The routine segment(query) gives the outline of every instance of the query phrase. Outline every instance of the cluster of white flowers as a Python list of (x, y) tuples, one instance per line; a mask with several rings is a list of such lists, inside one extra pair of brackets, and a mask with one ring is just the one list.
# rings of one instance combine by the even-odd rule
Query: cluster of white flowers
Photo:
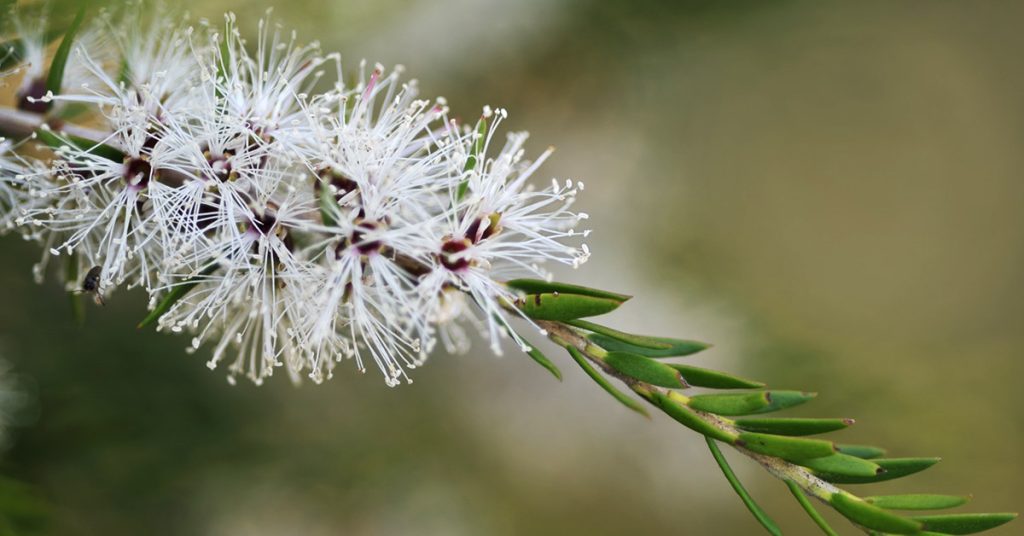
[(524, 158), (525, 132), (496, 138), (505, 110), (485, 108), (480, 120), (462, 124), (449, 117), (445, 99), (421, 100), (415, 81), (400, 81), (401, 68), (361, 65), (355, 80), (343, 77), (340, 55), (322, 54), (316, 44), (303, 46), (275, 25), (261, 20), (255, 42), (246, 42), (230, 14), (224, 24), (168, 24), (166, 14), (129, 21), (97, 16), (71, 52), (60, 94), (45, 93), (38, 67), (25, 68), (18, 101), (24, 111), (93, 109), (103, 136), (86, 144), (55, 129), (47, 135), (61, 140), (49, 159), (15, 155), (11, 143), (0, 147), (0, 224), (45, 245), (38, 276), (51, 256), (67, 258), (78, 274), (68, 290), (82, 290), (85, 273), (95, 277), (84, 288), (106, 294), (121, 286), (139, 286), (149, 293), (151, 309), (182, 284), (191, 289), (159, 318), (159, 329), (193, 334), (192, 348), (211, 347), (211, 369), (225, 362), (231, 380), (241, 373), (258, 383), (282, 366), (295, 378), (327, 379), (336, 363), (351, 357), (361, 371), (372, 360), (392, 386), (408, 379), (406, 371), (421, 364), (438, 340), (452, 352), (466, 348), (465, 324), (480, 329), (497, 353), (506, 334), (525, 347), (508, 323), (516, 293), (502, 283), (513, 277), (546, 277), (546, 261), (577, 265), (590, 255), (576, 226), (587, 215), (570, 210), (582, 183), (553, 181), (543, 189), (529, 183), (550, 150), (532, 162)]

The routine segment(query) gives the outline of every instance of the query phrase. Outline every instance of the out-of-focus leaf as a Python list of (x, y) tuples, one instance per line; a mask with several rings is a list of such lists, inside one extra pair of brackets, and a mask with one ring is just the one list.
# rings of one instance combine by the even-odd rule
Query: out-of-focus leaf
[(75, 37), (85, 17), (85, 6), (83, 5), (76, 14), (75, 18), (66, 32), (62, 41), (57, 50), (51, 63), (46, 82), (46, 90), (54, 95), (60, 94), (65, 70), (68, 58), (70, 54)]
[(915, 516), (913, 519), (923, 524), (924, 530), (946, 534), (960, 535), (973, 534), (994, 528), (1004, 524), (1019, 516), (1015, 513), (982, 513), (980, 514), (950, 514), (923, 516)]
[(206, 268), (197, 275), (187, 280), (173, 286), (171, 289), (157, 305), (138, 325), (137, 328), (142, 328), (151, 324), (157, 320), (197, 285), (204, 280), (205, 276), (212, 274), (219, 267), (216, 265), (211, 265)]
[(729, 483), (745, 505), (755, 518), (768, 532), (774, 536), (781, 536), (781, 531), (774, 521), (768, 515), (753, 499), (743, 486), (732, 470), (721, 451), (718, 447), (714, 439), (706, 436), (706, 441), (716, 462)]
[(836, 532), (829, 526), (827, 522), (813, 506), (804, 493), (796, 483), (790, 480), (786, 480), (785, 483), (795, 498), (811, 519), (827, 536), (838, 536)]
[(552, 282), (535, 279), (516, 279), (505, 282), (507, 287), (529, 294), (570, 294), (600, 298), (616, 301), (620, 303), (630, 300), (631, 296), (606, 291), (583, 286)]

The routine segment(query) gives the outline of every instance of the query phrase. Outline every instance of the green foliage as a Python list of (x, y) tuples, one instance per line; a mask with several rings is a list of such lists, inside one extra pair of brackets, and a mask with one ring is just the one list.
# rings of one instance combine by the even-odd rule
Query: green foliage
[(774, 536), (781, 536), (782, 532), (777, 525), (760, 506), (756, 503), (743, 486), (732, 470), (724, 456), (714, 440), (708, 437), (706, 441), (713, 457), (729, 483), (745, 505), (759, 523), (766, 529), (768, 533)]
[(692, 386), (719, 389), (755, 389), (765, 387), (764, 383), (746, 379), (726, 373), (683, 364), (670, 364), (669, 366), (675, 369), (682, 375), (685, 382)]
[[(719, 450), (717, 440), (731, 445), (759, 462), (786, 485), (802, 508), (825, 535), (837, 534), (811, 504), (808, 495), (826, 503), (857, 526), (876, 534), (968, 534), (992, 528), (1012, 520), (1017, 514), (975, 514), (905, 517), (889, 510), (941, 509), (962, 505), (967, 499), (961, 496), (917, 494), (876, 496), (862, 499), (846, 491), (836, 489), (831, 485), (881, 482), (914, 474), (938, 463), (938, 458), (883, 458), (886, 449), (868, 445), (838, 444), (822, 439), (806, 437), (848, 428), (855, 421), (847, 418), (764, 418), (744, 416), (785, 410), (811, 401), (817, 393), (792, 390), (766, 390), (763, 383), (716, 371), (653, 359), (684, 356), (709, 347), (705, 344), (677, 339), (636, 335), (579, 319), (616, 308), (629, 297), (586, 288), (534, 280), (518, 280), (508, 285), (526, 294), (518, 308), (545, 327), (550, 338), (567, 349), (570, 355), (598, 385), (630, 409), (647, 415), (634, 399), (615, 388), (598, 369), (626, 384), (632, 391), (682, 425), (704, 436), (715, 460), (742, 501), (769, 534), (781, 534), (780, 529), (746, 491)], [(707, 393), (687, 396), (679, 392), (693, 386), (715, 389), (751, 389), (746, 392)]]
[(64, 73), (73, 42), (85, 16), (85, 8), (83, 5), (78, 11), (73, 21), (65, 34), (63, 39), (51, 63), (46, 82), (46, 90), (54, 95), (59, 95), (62, 86)]
[(603, 359), (607, 364), (622, 374), (653, 385), (670, 388), (681, 388), (687, 386), (680, 373), (672, 367), (640, 355), (626, 352), (611, 352)]
[(653, 348), (648, 346), (633, 344), (627, 341), (609, 336), (604, 333), (592, 333), (587, 337), (594, 343), (609, 351), (625, 351), (639, 354), (652, 358), (682, 357), (695, 354), (708, 348), (712, 345), (697, 341), (659, 337), (646, 337), (638, 335), (634, 337), (641, 337), (659, 344), (667, 345), (667, 348)]
[(632, 398), (617, 389), (603, 376), (594, 369), (579, 350), (572, 346), (567, 346), (568, 352), (587, 375), (613, 397), (628, 408), (649, 418), (649, 415), (645, 408)]
[(853, 419), (827, 418), (822, 419), (814, 418), (741, 418), (734, 421), (739, 428), (749, 431), (792, 436), (799, 436), (814, 435), (843, 429), (853, 424)]
[(535, 320), (560, 321), (567, 321), (585, 317), (596, 316), (608, 313), (618, 308), (621, 302), (615, 300), (578, 294), (550, 293), (526, 295), (518, 304), (519, 309), (528, 317)]
[(967, 496), (928, 494), (904, 494), (902, 495), (890, 495), (867, 497), (863, 498), (866, 502), (882, 508), (896, 510), (931, 510), (952, 508), (966, 504), (971, 498)]
[(835, 510), (853, 522), (866, 528), (893, 534), (913, 534), (922, 529), (922, 523), (914, 520), (896, 515), (844, 492), (833, 494), (830, 501)]
[(205, 276), (212, 274), (219, 267), (216, 265), (212, 265), (207, 267), (197, 275), (173, 286), (165, 296), (147, 316), (138, 324), (138, 328), (146, 327), (156, 321), (176, 303), (191, 291), (193, 288), (204, 280)]

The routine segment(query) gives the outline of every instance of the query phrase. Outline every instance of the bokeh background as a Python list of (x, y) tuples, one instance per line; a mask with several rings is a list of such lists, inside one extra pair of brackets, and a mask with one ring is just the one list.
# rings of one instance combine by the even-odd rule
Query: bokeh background
[[(707, 340), (717, 345), (694, 361), (762, 379), (775, 387), (817, 390), (821, 397), (796, 415), (851, 416), (859, 422), (837, 438), (886, 445), (892, 455), (937, 455), (946, 461), (920, 475), (858, 492), (975, 492), (974, 511), (1020, 511), (1024, 494), (1023, 464), (1024, 238), (1024, 3), (1013, 1), (720, 2), (568, 0), (359, 0), (328, 2), (290, 0), (276, 4), (275, 19), (347, 58), (405, 64), (427, 95), (446, 95), (456, 115), (474, 118), (485, 103), (510, 109), (509, 129), (530, 129), (532, 150), (559, 147), (541, 175), (583, 179), (588, 186), (579, 206), (591, 214), (593, 261), (561, 277), (638, 296), (611, 320), (623, 328)], [(9, 236), (0, 240), (0, 395), (5, 401), (0, 504), (21, 527), (56, 534), (307, 534), (312, 535), (757, 534), (759, 530), (711, 461), (702, 439), (658, 415), (649, 422), (625, 411), (557, 354), (567, 378), (560, 384), (515, 351), (496, 359), (482, 346), (467, 356), (435, 355), (411, 385), (389, 390), (375, 374), (340, 373), (326, 385), (294, 387), (282, 376), (261, 389), (243, 382), (232, 388), (198, 356), (183, 353), (188, 341), (133, 328), (145, 311), (142, 295), (120, 294), (76, 329), (59, 284), (31, 282), (36, 247)], [(789, 535), (816, 533), (783, 486), (749, 463), (733, 457), (736, 469)], [(194, 16), (216, 20), (232, 9), (250, 32), (270, 1), (184, 1)], [(1019, 534), (1019, 521), (992, 534)]]

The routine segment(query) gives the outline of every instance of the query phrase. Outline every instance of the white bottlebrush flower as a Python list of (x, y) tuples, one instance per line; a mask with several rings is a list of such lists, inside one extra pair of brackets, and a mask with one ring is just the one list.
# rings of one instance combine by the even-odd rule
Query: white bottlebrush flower
[(230, 359), (229, 380), (242, 373), (259, 384), (279, 366), (285, 365), (294, 377), (304, 368), (303, 354), (294, 343), (295, 324), (303, 320), (301, 314), (309, 299), (315, 279), (307, 262), (296, 255), (292, 235), (317, 210), (311, 197), (304, 199), (291, 190), (280, 198), (238, 213), (236, 224), (220, 226), (194, 248), (193, 255), (206, 261), (197, 270), (175, 274), (178, 280), (199, 283), (184, 298), (173, 305), (159, 321), (160, 327), (175, 332), (186, 330), (195, 334), (192, 343), (193, 350), (208, 341), (214, 341), (213, 355), (208, 364), (213, 369), (224, 359)]
[(225, 112), (245, 122), (255, 135), (282, 143), (289, 147), (302, 144), (309, 132), (305, 102), (314, 87), (324, 74), (323, 65), (331, 61), (338, 66), (340, 58), (337, 54), (322, 56), (318, 44), (299, 45), (294, 31), (286, 38), (281, 27), (272, 23), (268, 9), (267, 17), (259, 21), (254, 47), (250, 47), (237, 27), (234, 14), (227, 14), (223, 33), (212, 32), (207, 50), (195, 53), (202, 70), (207, 103), (215, 95), (219, 105), (225, 107)]
[(416, 308), (416, 270), (427, 261), (422, 256), (424, 229), (443, 207), (443, 194), (455, 179), (445, 141), (440, 136), (444, 107), (416, 98), (415, 83), (398, 86), (398, 70), (386, 76), (378, 65), (367, 79), (362, 76), (354, 88), (337, 90), (337, 114), (314, 121), (315, 136), (307, 157), (318, 178), (314, 190), (323, 201), (331, 225), (319, 230), (325, 236), (309, 248), (323, 266), (322, 291), (317, 293), (303, 337), (311, 352), (311, 376), (318, 381), (323, 365), (344, 357), (354, 357), (360, 370), (364, 370), (364, 353), (382, 370), (390, 386), (407, 377), (405, 370), (421, 364), (430, 345), (431, 330), (424, 312)]
[[(526, 344), (507, 323), (505, 311), (518, 296), (501, 282), (517, 277), (549, 277), (542, 265), (551, 261), (577, 266), (588, 259), (589, 251), (586, 245), (575, 246), (567, 244), (567, 240), (587, 235), (590, 231), (576, 231), (576, 226), (587, 214), (569, 211), (582, 184), (552, 182), (548, 188), (537, 190), (527, 181), (551, 153), (549, 148), (534, 162), (523, 161), (526, 133), (510, 133), (506, 143), (494, 157), (486, 158), (495, 131), (507, 112), (500, 110), (494, 115), (486, 108), (483, 120), (491, 120), (490, 127), (481, 143), (472, 133), (462, 147), (470, 151), (457, 156), (457, 162), (468, 170), (458, 188), (451, 192), (452, 208), (445, 216), (443, 225), (433, 227), (433, 270), (422, 280), (421, 289), (427, 307), (445, 305), (437, 299), (449, 286), (461, 290), (474, 302), (483, 318), (477, 322), (484, 324), (494, 352), (500, 353), (500, 338), (507, 333), (525, 350)], [(469, 158), (482, 160), (480, 164), (471, 166), (465, 164)], [(442, 318), (450, 315), (434, 313)]]
[[(364, 61), (353, 81), (344, 79), (339, 55), (322, 55), (316, 43), (304, 46), (270, 22), (260, 22), (253, 42), (247, 43), (229, 14), (223, 30), (183, 28), (161, 13), (145, 18), (138, 9), (127, 19), (100, 18), (110, 37), (75, 47), (69, 66), (93, 80), (40, 102), (91, 106), (101, 135), (87, 143), (56, 133), (63, 145), (45, 164), (0, 155), (0, 204), (29, 237), (43, 241), (45, 256), (75, 254), (80, 272), (99, 271), (101, 293), (123, 282), (144, 286), (161, 330), (193, 333), (192, 349), (211, 347), (210, 368), (226, 363), (231, 381), (242, 374), (259, 384), (281, 366), (296, 380), (306, 376), (317, 382), (330, 378), (337, 362), (351, 358), (360, 370), (377, 366), (390, 386), (410, 380), (407, 371), (422, 364), (437, 341), (453, 352), (467, 347), (466, 323), (484, 332), (496, 353), (507, 333), (524, 349), (527, 343), (511, 330), (509, 309), (518, 295), (503, 283), (513, 277), (546, 277), (545, 263), (580, 264), (589, 254), (575, 227), (586, 216), (570, 209), (582, 185), (568, 181), (537, 190), (530, 182), (550, 150), (531, 163), (522, 158), (526, 133), (511, 134), (502, 148), (492, 143), (504, 113), (485, 111), (486, 131), (461, 130), (448, 120), (445, 100), (420, 99), (415, 81), (401, 82), (401, 69), (367, 68)], [(314, 87), (332, 64), (336, 83), (318, 95)]]
[(156, 180), (162, 169), (174, 167), (173, 154), (161, 143), (150, 147), (146, 132), (148, 125), (145, 112), (140, 109), (116, 120), (117, 128), (109, 141), (126, 152), (123, 161), (112, 160), (98, 152), (77, 147), (69, 141), (60, 148), (50, 168), (28, 175), (28, 190), (34, 198), (48, 201), (49, 205), (32, 207), (21, 211), (18, 221), (44, 242), (44, 255), (77, 254), (81, 268), (101, 267), (101, 286), (105, 289), (128, 282), (130, 286), (141, 285), (149, 291), (162, 257), (160, 222), (155, 219), (152, 199), (173, 195), (175, 188)]

